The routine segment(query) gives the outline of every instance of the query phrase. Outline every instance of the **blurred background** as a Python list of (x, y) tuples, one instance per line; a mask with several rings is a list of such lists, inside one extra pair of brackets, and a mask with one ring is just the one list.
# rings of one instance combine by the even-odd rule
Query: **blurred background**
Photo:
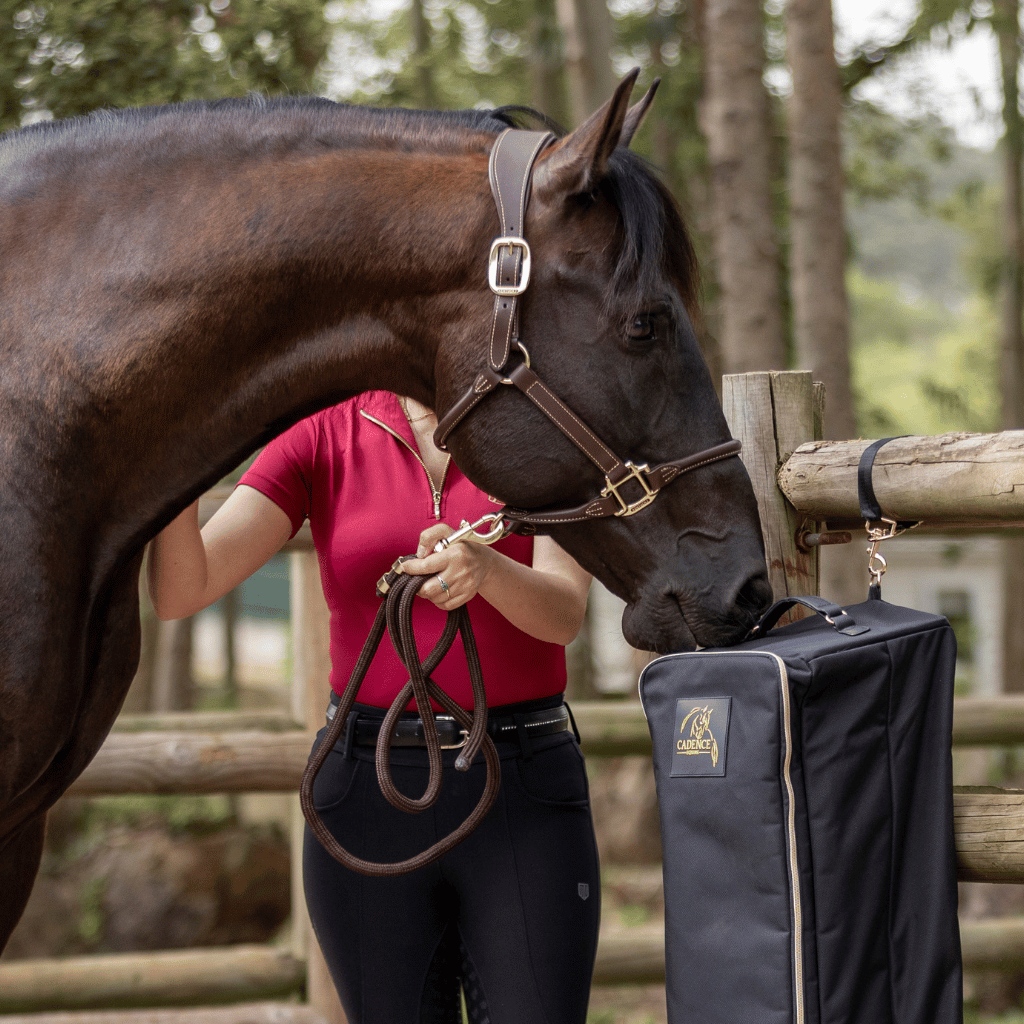
[[(607, 99), (620, 75), (639, 65), (641, 89), (660, 76), (658, 100), (634, 145), (666, 179), (697, 239), (704, 277), (703, 349), (716, 375), (766, 369), (810, 369), (826, 386), (825, 437), (839, 438), (1024, 428), (1024, 233), (1021, 196), (1024, 135), (1018, 87), (1021, 59), (1020, 0), (404, 0), (0, 0), (0, 130), (117, 107), (229, 96), (316, 93), (344, 103), (442, 108), (527, 104), (572, 128)], [(53, 813), (43, 874), (4, 959), (281, 940), (289, 928), (288, 796), (65, 799)], [(293, 659), (288, 555), (281, 555), (217, 605), (191, 620), (159, 624), (142, 593), (144, 652), (125, 710), (131, 714), (254, 709), (288, 711)], [(948, 615), (960, 640), (959, 693), (985, 695), (1024, 690), (1024, 538), (1001, 536), (907, 538), (889, 549), (886, 598)], [(607, 880), (606, 926), (654, 924), (660, 913), (660, 842), (649, 762), (638, 756), (592, 760), (592, 785)], [(618, 627), (622, 603), (595, 584), (585, 629), (570, 650), (572, 700), (635, 701), (637, 675), (648, 657), (627, 647)], [(968, 979), (968, 1012), (980, 1020), (1020, 1021), (1024, 969)], [(665, 1019), (658, 987), (595, 995), (592, 1024), (645, 1024)], [(1019, 749), (957, 752), (958, 783), (1019, 785), (1024, 765)], [(863, 598), (861, 544), (827, 552), (821, 590), (841, 602)], [(989, 917), (1024, 909), (1018, 888), (974, 885), (963, 890), (963, 913)]]

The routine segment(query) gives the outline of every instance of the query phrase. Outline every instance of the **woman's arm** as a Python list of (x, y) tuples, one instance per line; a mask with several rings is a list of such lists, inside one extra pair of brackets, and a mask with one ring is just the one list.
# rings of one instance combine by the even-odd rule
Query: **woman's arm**
[(273, 501), (253, 488), (240, 484), (200, 532), (197, 502), (190, 506), (161, 532), (151, 543), (148, 568), (148, 587), (158, 618), (177, 619), (192, 615), (213, 603), (248, 577), (282, 547), (291, 534), (291, 523), (287, 514)]
[(583, 622), (591, 576), (548, 537), (535, 537), (532, 567), (523, 565), (491, 548), (471, 543), (456, 543), (442, 552), (432, 553), (433, 545), (453, 531), (446, 524), (439, 524), (424, 531), (421, 535), (416, 559), (404, 563), (405, 571), (414, 574), (431, 574), (444, 580), (449, 589), (446, 594), (437, 579), (429, 580), (418, 593), (446, 611), (459, 607), (478, 593), (519, 629), (540, 640), (566, 645), (575, 638)]

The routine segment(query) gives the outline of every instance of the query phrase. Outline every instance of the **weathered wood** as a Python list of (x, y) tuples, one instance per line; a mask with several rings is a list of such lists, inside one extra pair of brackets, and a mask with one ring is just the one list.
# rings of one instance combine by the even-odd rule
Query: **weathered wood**
[[(912, 436), (894, 439), (877, 451), (872, 485), (883, 511), (899, 520), (922, 520), (933, 525), (1024, 525), (1024, 431), (1016, 430), (993, 434), (950, 433), (936, 436)], [(796, 509), (808, 518), (831, 521), (858, 519), (857, 470), (860, 457), (871, 440), (850, 441), (816, 441), (800, 445), (778, 472), (778, 485)]]
[[(293, 651), (292, 714), (312, 735), (325, 724), (325, 714), (330, 683), (330, 614), (323, 594), (317, 556), (313, 551), (293, 553), (291, 559), (292, 647)], [(346, 1024), (347, 1018), (334, 987), (306, 908), (302, 875), (302, 855), (305, 827), (297, 797), (293, 800), (291, 842), (293, 925), (293, 951), (307, 960), (307, 996), (309, 1004), (330, 1024)], [(295, 788), (299, 785), (304, 764), (300, 769)]]
[[(665, 981), (664, 934), (661, 923), (614, 930), (600, 935), (594, 979), (594, 985), (650, 984)], [(1024, 917), (959, 922), (964, 966), (968, 970), (1019, 970), (1024, 958)]]
[(776, 599), (789, 595), (818, 593), (818, 562), (816, 549), (806, 553), (797, 547), (796, 537), (801, 521), (778, 488), (776, 482), (779, 469), (801, 444), (814, 438), (819, 413), (810, 372), (787, 371), (727, 375), (723, 377), (723, 408), (733, 435), (743, 442), (741, 457), (749, 473), (758, 503), (770, 579)]
[(1008, 746), (1024, 744), (1024, 695), (1005, 695), (986, 698), (971, 697), (957, 698), (954, 702), (952, 739), (954, 746)]
[(969, 970), (1009, 971), (1018, 972), (1024, 960), (1024, 917), (961, 922), (960, 931), (964, 967)]
[(162, 732), (224, 733), (259, 731), (280, 733), (299, 730), (303, 727), (292, 715), (278, 712), (236, 711), (194, 712), (180, 712), (141, 714), (121, 714), (115, 722), (113, 731), (125, 733)]
[(206, 1005), (283, 998), (303, 990), (306, 965), (286, 952), (266, 946), (252, 945), (149, 953), (103, 955), (58, 959), (12, 961), (0, 963), (0, 1013), (28, 1013), (47, 1010), (102, 1009)]
[(599, 986), (606, 986), (630, 984), (655, 984), (665, 982), (664, 926), (661, 922), (605, 931), (600, 934), (592, 984)]
[(323, 1017), (307, 1006), (282, 1003), (249, 1003), (217, 1008), (147, 1010), (89, 1011), (3, 1015), (1, 1024), (327, 1024)]
[[(284, 720), (279, 716), (270, 717), (271, 729), (208, 733), (196, 728), (183, 728), (212, 720), (225, 725), (231, 716), (195, 716), (196, 722), (190, 722), (187, 715), (138, 717), (149, 724), (175, 727), (135, 733), (130, 720), (127, 731), (113, 733), (90, 766), (71, 788), (74, 795), (89, 796), (134, 793), (290, 792), (297, 789), (313, 740), (312, 726), (320, 720), (326, 700), (320, 695), (311, 698), (310, 731), (281, 728)], [(641, 705), (633, 701), (601, 701), (573, 704), (573, 712), (581, 734), (584, 753), (591, 757), (651, 754), (651, 740)], [(953, 743), (957, 745), (1024, 745), (1024, 696), (992, 698), (957, 698), (954, 707)]]
[(977, 881), (1015, 883), (1024, 882), (1024, 792), (983, 787), (956, 787), (954, 791), (954, 828), (956, 839), (959, 878), (964, 881)]
[(282, 792), (296, 791), (310, 750), (312, 737), (304, 731), (274, 733), (252, 731), (248, 732), (203, 734), (188, 732), (112, 733), (95, 758), (69, 790), (72, 795), (89, 796), (140, 793), (160, 794), (175, 793)]
[(641, 705), (634, 700), (614, 701), (575, 702), (570, 705), (581, 737), (581, 748), (587, 757), (614, 757), (636, 754), (650, 756), (652, 747), (649, 729)]

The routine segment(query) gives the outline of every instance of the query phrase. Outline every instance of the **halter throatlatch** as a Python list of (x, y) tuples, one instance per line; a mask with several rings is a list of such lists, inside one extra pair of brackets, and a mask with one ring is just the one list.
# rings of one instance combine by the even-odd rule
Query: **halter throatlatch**
[[(741, 442), (735, 438), (701, 452), (654, 466), (621, 460), (531, 369), (529, 355), (518, 335), (518, 299), (529, 285), (532, 257), (524, 232), (534, 161), (555, 136), (550, 133), (506, 129), (497, 139), (490, 154), (489, 178), (501, 225), (500, 235), (492, 243), (488, 263), (488, 282), (496, 297), (487, 362), (467, 392), (440, 419), (433, 437), (436, 447), (446, 451), (447, 438), (478, 403), (500, 385), (516, 386), (605, 474), (605, 486), (597, 498), (573, 508), (538, 513), (506, 506), (501, 513), (511, 532), (535, 532), (538, 527), (579, 522), (609, 516), (630, 516), (652, 504), (661, 489), (686, 472), (739, 454)], [(523, 357), (508, 369), (513, 348)]]

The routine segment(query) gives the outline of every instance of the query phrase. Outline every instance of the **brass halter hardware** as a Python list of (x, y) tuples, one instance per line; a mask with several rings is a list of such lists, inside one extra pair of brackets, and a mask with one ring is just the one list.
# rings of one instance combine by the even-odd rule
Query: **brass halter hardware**
[[(657, 496), (658, 491), (651, 488), (647, 482), (646, 475), (650, 473), (650, 469), (646, 464), (636, 465), (630, 461), (626, 461), (624, 465), (629, 471), (628, 475), (614, 484), (606, 475), (606, 486), (601, 493), (601, 497), (608, 497), (611, 493), (622, 507), (613, 514), (620, 517), (632, 515), (651, 504)], [(641, 486), (644, 492), (643, 496), (635, 502), (627, 503), (618, 490), (625, 482), (634, 478)]]
[[(500, 235), (492, 242), (488, 259), (488, 283), (495, 300), (487, 365), (480, 371), (469, 389), (440, 419), (434, 434), (434, 445), (445, 451), (448, 436), (482, 399), (500, 385), (516, 386), (604, 473), (605, 485), (598, 497), (578, 507), (546, 512), (532, 512), (506, 506), (501, 513), (509, 531), (535, 532), (538, 527), (565, 524), (609, 516), (628, 517), (651, 505), (662, 488), (684, 473), (739, 454), (741, 443), (734, 438), (701, 452), (653, 467), (621, 460), (531, 369), (529, 355), (518, 336), (518, 300), (529, 284), (532, 262), (530, 248), (523, 236), (534, 161), (555, 136), (549, 133), (508, 129), (499, 135), (490, 154), (489, 177), (501, 225)], [(643, 492), (631, 502), (619, 490), (632, 480)], [(518, 349), (524, 359), (508, 368), (512, 348)]]

